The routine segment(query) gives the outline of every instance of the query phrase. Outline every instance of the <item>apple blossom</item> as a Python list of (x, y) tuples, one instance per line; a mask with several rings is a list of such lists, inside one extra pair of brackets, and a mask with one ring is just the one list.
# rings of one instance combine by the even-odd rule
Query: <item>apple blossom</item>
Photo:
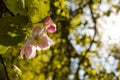
[(48, 21), (52, 19), (49, 17), (46, 19), (47, 24), (46, 22), (46, 25), (42, 28), (38, 26), (33, 29), (32, 35), (27, 41), (21, 50), (20, 55), (21, 55), (21, 59), (22, 58), (25, 56), (30, 59), (35, 57), (36, 53), (36, 50), (39, 50), (37, 51), (42, 50), (46, 50), (50, 48), (50, 46), (54, 44), (53, 40), (49, 38), (47, 34), (45, 34), (46, 30), (48, 33), (54, 33), (56, 30), (56, 25), (53, 23), (51, 23)]

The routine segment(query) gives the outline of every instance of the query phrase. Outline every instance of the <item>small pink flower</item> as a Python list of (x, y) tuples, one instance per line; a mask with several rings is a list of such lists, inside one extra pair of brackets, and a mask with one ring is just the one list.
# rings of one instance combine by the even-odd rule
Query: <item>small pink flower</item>
[(52, 33), (56, 32), (56, 24), (52, 23), (47, 25), (46, 24), (46, 28), (47, 32)]
[(35, 27), (32, 34), (32, 37), (29, 38), (21, 50), (20, 54), (23, 59), (24, 55), (28, 58), (30, 59), (35, 57), (36, 53), (36, 50), (39, 50), (37, 51), (42, 50), (46, 50), (50, 48), (50, 46), (54, 44), (54, 42), (47, 36), (48, 35), (43, 32), (45, 31), (44, 28), (39, 27)]

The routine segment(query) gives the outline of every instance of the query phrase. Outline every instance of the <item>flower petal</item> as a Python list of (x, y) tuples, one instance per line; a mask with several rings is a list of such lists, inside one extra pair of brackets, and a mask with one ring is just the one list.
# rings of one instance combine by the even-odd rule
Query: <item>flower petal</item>
[(37, 43), (39, 48), (43, 49), (41, 50), (45, 50), (49, 49), (53, 42), (47, 35), (48, 34), (43, 34), (41, 37), (40, 35), (41, 39), (38, 43)]
[(53, 23), (45, 26), (47, 31), (47, 32), (52, 33), (56, 32), (56, 24)]
[(36, 53), (36, 47), (30, 44), (31, 45), (27, 45), (25, 49), (26, 51), (25, 56), (30, 59), (35, 57)]
[(32, 35), (35, 36), (41, 32), (42, 28), (38, 26), (34, 28), (33, 31)]
[(24, 55), (28, 58), (30, 59), (34, 57), (35, 57), (36, 53), (36, 49), (38, 49), (33, 45), (29, 43), (27, 44), (25, 44), (21, 50), (20, 54), (22, 59), (23, 59)]
[(25, 51), (25, 47), (23, 47), (20, 52), (20, 55), (23, 60), (23, 58), (26, 52)]

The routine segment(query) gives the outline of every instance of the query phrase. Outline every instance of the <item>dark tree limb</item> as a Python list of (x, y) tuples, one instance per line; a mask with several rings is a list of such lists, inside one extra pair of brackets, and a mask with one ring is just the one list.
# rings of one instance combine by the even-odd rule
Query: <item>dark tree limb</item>
[(0, 60), (4, 68), (4, 69), (6, 76), (7, 80), (10, 80), (8, 74), (6, 66), (4, 63), (2, 55), (0, 55)]

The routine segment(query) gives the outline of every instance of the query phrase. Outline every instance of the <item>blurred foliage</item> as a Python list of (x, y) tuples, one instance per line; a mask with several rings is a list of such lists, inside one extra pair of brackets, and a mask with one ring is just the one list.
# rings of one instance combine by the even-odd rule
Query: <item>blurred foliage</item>
[[(120, 74), (116, 75), (114, 71), (110, 73), (108, 73), (106, 69), (101, 65), (103, 63), (97, 63), (94, 65), (98, 68), (93, 67), (93, 63), (92, 60), (94, 56), (98, 57), (102, 57), (98, 54), (100, 53), (99, 47), (100, 49), (102, 46), (100, 35), (97, 31), (98, 26), (97, 19), (102, 16), (108, 16), (112, 13), (118, 13), (120, 9), (119, 3), (120, 4), (120, 0), (116, 0), (119, 4), (115, 4), (114, 4), (112, 0), (0, 0), (0, 53), (2, 56), (7, 69), (7, 73), (10, 79), (11, 80), (119, 80), (120, 78)], [(42, 19), (49, 14), (57, 25), (57, 32), (54, 34), (47, 34), (54, 40), (55, 44), (55, 45), (50, 48), (49, 50), (43, 51), (44, 50), (39, 51), (34, 59), (21, 59), (19, 54), (20, 52), (21, 47), (23, 46), (25, 42), (31, 34), (33, 27), (42, 25)], [(3, 65), (1, 62), (0, 67), (0, 80), (7, 80), (6, 78), (6, 74), (5, 74)], [(109, 51), (114, 54), (111, 55), (116, 57), (119, 52), (119, 45), (117, 48), (115, 44), (115, 47), (111, 47), (110, 46)], [(111, 5), (109, 9), (105, 11), (98, 9), (99, 6), (105, 2)], [(119, 62), (116, 71), (117, 73), (120, 72), (120, 65)], [(98, 47), (94, 49), (93, 46), (94, 46)], [(120, 57), (117, 57), (117, 59), (120, 59)], [(114, 8), (115, 10), (112, 9)]]

